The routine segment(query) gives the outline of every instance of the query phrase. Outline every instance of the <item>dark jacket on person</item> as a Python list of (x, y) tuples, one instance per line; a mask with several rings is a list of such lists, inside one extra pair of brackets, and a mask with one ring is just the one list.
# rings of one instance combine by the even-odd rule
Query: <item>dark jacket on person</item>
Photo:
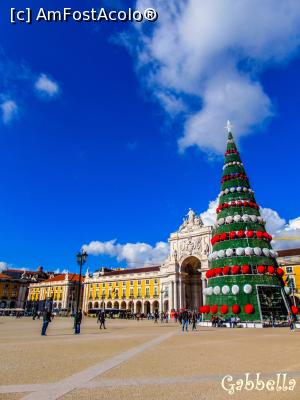
[(43, 312), (43, 322), (51, 322), (51, 315), (52, 315), (50, 311), (46, 310)]

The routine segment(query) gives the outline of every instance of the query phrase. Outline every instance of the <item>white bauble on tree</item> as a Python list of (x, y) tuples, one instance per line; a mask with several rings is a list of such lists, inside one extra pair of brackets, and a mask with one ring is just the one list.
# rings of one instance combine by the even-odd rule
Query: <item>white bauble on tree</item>
[(206, 295), (210, 296), (211, 295), (213, 294), (213, 288), (211, 287), (207, 287), (206, 290)]
[(244, 214), (242, 217), (243, 222), (248, 222), (250, 218), (248, 214)]
[(239, 292), (239, 286), (237, 285), (233, 285), (231, 289), (233, 295), (237, 295)]
[(216, 295), (219, 295), (221, 291), (220, 287), (219, 286), (215, 286), (213, 289), (213, 293)]
[(235, 192), (235, 188), (233, 187), (231, 187), (230, 190), (231, 193)]
[(239, 256), (245, 255), (244, 254), (244, 248), (238, 247), (240, 248), (236, 248), (236, 255)]
[(225, 296), (226, 295), (230, 292), (230, 289), (228, 285), (224, 285), (222, 288), (222, 292)]
[(242, 191), (242, 187), (237, 187), (236, 191), (237, 189), (237, 192), (241, 192)]
[(218, 221), (219, 226), (220, 225), (223, 225), (225, 221), (224, 218), (220, 218)]
[(231, 257), (233, 254), (233, 249), (232, 248), (228, 248), (227, 250), (226, 248), (226, 255), (227, 257)]
[(263, 251), (264, 256), (269, 257), (270, 255), (270, 250), (267, 248), (263, 248), (262, 253)]
[(220, 258), (224, 258), (225, 256), (225, 252), (222, 248), (222, 250), (219, 250), (218, 253), (218, 257)]
[(233, 217), (231, 216), (227, 216), (225, 219), (225, 220), (227, 224), (232, 223), (233, 219)]
[(243, 288), (244, 292), (244, 293), (249, 294), (252, 292), (252, 286), (249, 284), (245, 284)]
[(249, 190), (245, 187), (243, 187), (243, 191), (246, 192)]
[(248, 257), (249, 256), (253, 254), (253, 248), (249, 247), (246, 247), (245, 249), (245, 253)]
[(250, 217), (252, 222), (256, 222), (257, 220), (257, 216), (255, 215), (251, 215)]
[(240, 222), (241, 221), (241, 217), (238, 213), (236, 216), (235, 214), (233, 218), (235, 222)]
[(229, 189), (227, 188), (224, 190), (225, 194), (228, 194), (229, 193)]
[(259, 256), (263, 253), (262, 252), (261, 248), (257, 247), (255, 247), (254, 250), (254, 254), (258, 256)]

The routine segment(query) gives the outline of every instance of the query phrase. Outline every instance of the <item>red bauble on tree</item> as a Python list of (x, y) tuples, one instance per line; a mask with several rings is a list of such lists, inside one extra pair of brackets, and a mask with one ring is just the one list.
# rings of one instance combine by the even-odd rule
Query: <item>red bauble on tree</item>
[(254, 236), (254, 231), (252, 230), (250, 230), (246, 232), (246, 236), (249, 238), (253, 238)]
[(223, 304), (220, 309), (221, 313), (223, 314), (227, 314), (228, 312), (228, 306), (224, 304)]
[(259, 265), (257, 268), (258, 273), (260, 274), (264, 274), (265, 270), (265, 267), (263, 265)]
[(244, 310), (246, 314), (252, 314), (254, 312), (254, 308), (252, 304), (247, 304), (244, 306)]
[(230, 271), (230, 267), (229, 266), (225, 266), (223, 269), (223, 275), (229, 275)]
[(296, 315), (297, 313), (298, 315), (299, 310), (297, 306), (293, 305), (292, 304), (291, 309), (292, 313)]
[(282, 268), (278, 267), (276, 271), (279, 276), (282, 277), (284, 274), (284, 270)]
[(274, 274), (275, 270), (276, 269), (272, 266), (269, 266), (268, 265), (267, 270), (269, 274)]
[(216, 314), (218, 310), (218, 306), (216, 305), (212, 305), (211, 308), (211, 312), (212, 314)]
[(232, 312), (235, 314), (239, 314), (240, 312), (240, 306), (238, 304), (234, 304), (232, 307)]
[(249, 274), (250, 270), (250, 269), (249, 265), (244, 265), (240, 268), (242, 269), (242, 273), (245, 274)]
[(240, 269), (240, 267), (236, 265), (232, 267), (232, 274), (234, 274), (235, 275), (239, 273)]
[(209, 271), (206, 271), (206, 277), (208, 280), (211, 276), (211, 270), (207, 270)]
[(245, 231), (243, 230), (239, 230), (237, 234), (239, 238), (243, 238), (245, 235)]
[(229, 233), (229, 238), (231, 239), (235, 239), (236, 235), (236, 233), (237, 232), (233, 231)]

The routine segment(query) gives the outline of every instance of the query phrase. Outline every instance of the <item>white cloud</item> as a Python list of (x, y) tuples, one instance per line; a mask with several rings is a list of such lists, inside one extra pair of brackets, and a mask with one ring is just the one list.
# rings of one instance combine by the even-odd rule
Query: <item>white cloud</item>
[[(224, 126), (228, 118), (234, 122), (236, 138), (248, 134), (273, 115), (272, 103), (258, 79), (263, 70), (289, 61), (299, 49), (300, 37), (300, 3), (296, 0), (245, 0), (241, 2), (230, 0), (205, 1), (201, 0), (137, 0), (136, 8), (142, 10), (148, 7), (157, 8), (159, 19), (150, 26), (146, 24), (135, 24), (134, 33), (121, 35), (120, 42), (126, 44), (135, 61), (138, 75), (143, 83), (170, 116), (181, 112), (185, 121), (183, 133), (179, 141), (180, 150), (195, 145), (206, 151), (222, 152), (225, 144)], [(200, 104), (198, 108), (190, 107), (190, 97)]]
[(126, 261), (129, 266), (134, 267), (141, 267), (149, 265), (158, 264), (165, 260), (169, 253), (169, 247), (168, 243), (162, 242), (157, 242), (154, 246), (144, 243), (132, 243), (120, 244), (115, 240), (111, 240), (105, 242), (97, 241), (93, 241), (88, 244), (83, 245), (82, 247), (88, 254), (95, 255), (108, 255), (112, 257), (116, 257), (118, 261)]
[(12, 121), (14, 117), (16, 117), (18, 112), (18, 108), (16, 102), (12, 100), (5, 100), (7, 101), (3, 101), (0, 106), (2, 113), (2, 119), (3, 123), (8, 124)]
[(54, 97), (59, 94), (60, 89), (58, 83), (56, 82), (50, 78), (45, 74), (41, 74), (38, 78), (35, 83), (35, 87), (41, 94), (46, 95), (51, 98)]
[(9, 268), (9, 264), (5, 262), (1, 261), (0, 262), (0, 272), (2, 272), (8, 269)]

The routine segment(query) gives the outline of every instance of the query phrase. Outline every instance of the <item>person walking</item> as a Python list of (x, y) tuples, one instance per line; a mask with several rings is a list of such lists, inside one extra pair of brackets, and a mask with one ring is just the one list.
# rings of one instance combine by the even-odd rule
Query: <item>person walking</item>
[(187, 312), (185, 310), (182, 314), (182, 330), (183, 332), (185, 327), (187, 333), (188, 330), (189, 320), (189, 316)]
[(158, 320), (159, 316), (158, 311), (155, 311), (154, 314), (154, 323), (158, 323)]
[(99, 329), (102, 329), (103, 326), (103, 329), (106, 329), (105, 324), (105, 313), (103, 312), (99, 312), (98, 317), (97, 323), (98, 321), (100, 325), (99, 324)]
[(289, 312), (288, 315), (288, 323), (291, 331), (294, 331), (295, 329), (295, 320), (293, 314)]
[(42, 336), (46, 336), (46, 332), (49, 324), (51, 321), (51, 312), (48, 310), (44, 310), (43, 315), (43, 322), (41, 334)]
[(82, 320), (82, 313), (81, 309), (75, 314), (74, 321), (74, 334), (80, 334), (80, 328)]
[(192, 315), (192, 331), (197, 330), (196, 328), (197, 318), (196, 312), (194, 311)]

